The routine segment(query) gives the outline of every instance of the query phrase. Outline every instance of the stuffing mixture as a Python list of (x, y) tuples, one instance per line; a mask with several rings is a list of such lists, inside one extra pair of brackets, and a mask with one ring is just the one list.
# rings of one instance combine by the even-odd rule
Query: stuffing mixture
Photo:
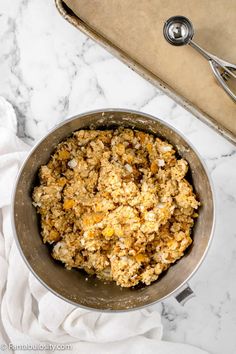
[(58, 145), (47, 165), (42, 166), (39, 174), (40, 182), (33, 192), (33, 203), (41, 217), (42, 238), (44, 242), (52, 244), (52, 257), (64, 263), (67, 269), (79, 268), (104, 280), (112, 280), (122, 287), (131, 287), (141, 283), (148, 285), (157, 279), (162, 272), (184, 255), (184, 251), (192, 243), (191, 232), (199, 205), (191, 185), (185, 178), (188, 168), (188, 163), (177, 156), (173, 146), (151, 134), (124, 128), (120, 128), (113, 130), (81, 130), (74, 132), (72, 136)]

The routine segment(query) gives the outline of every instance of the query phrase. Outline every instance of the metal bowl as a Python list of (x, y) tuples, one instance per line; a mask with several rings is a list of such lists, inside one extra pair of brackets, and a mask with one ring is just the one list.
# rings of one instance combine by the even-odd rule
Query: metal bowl
[[(110, 109), (85, 113), (68, 120), (59, 125), (46, 135), (32, 150), (20, 170), (13, 197), (12, 212), (13, 226), (15, 230), (15, 238), (21, 253), (30, 270), (47, 289), (63, 299), (75, 305), (90, 309), (109, 311), (119, 311), (139, 308), (162, 300), (176, 291), (190, 278), (197, 269), (205, 256), (212, 238), (214, 222), (214, 205), (213, 194), (210, 180), (203, 163), (198, 155), (189, 142), (174, 129), (162, 121), (149, 115), (135, 111)], [(75, 130), (87, 128), (115, 127), (120, 125), (137, 129), (152, 133), (167, 140), (175, 147), (179, 154), (187, 160), (190, 166), (192, 182), (201, 204), (199, 215), (193, 230), (193, 243), (184, 256), (160, 277), (160, 279), (148, 286), (132, 288), (121, 288), (113, 283), (105, 283), (95, 277), (87, 277), (83, 271), (75, 270), (66, 270), (63, 265), (57, 262), (51, 257), (49, 248), (43, 243), (40, 234), (40, 226), (38, 217), (32, 203), (31, 195), (36, 182), (38, 171), (40, 166), (47, 163), (57, 144), (70, 135)]]

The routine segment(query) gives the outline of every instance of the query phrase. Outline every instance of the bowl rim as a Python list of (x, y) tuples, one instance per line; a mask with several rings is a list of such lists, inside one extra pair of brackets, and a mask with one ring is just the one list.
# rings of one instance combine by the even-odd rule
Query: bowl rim
[[(119, 108), (106, 108), (102, 109), (89, 110), (66, 119), (63, 121), (57, 124), (47, 132), (47, 134), (42, 136), (30, 150), (24, 160), (18, 172), (12, 194), (11, 201), (11, 224), (15, 241), (21, 256), (29, 270), (46, 289), (61, 299), (77, 307), (96, 312), (117, 313), (129, 312), (143, 309), (156, 304), (176, 294), (181, 292), (181, 290), (195, 274), (204, 261), (212, 243), (216, 221), (216, 203), (215, 192), (213, 186), (213, 182), (205, 162), (200, 154), (189, 140), (177, 129), (167, 122), (150, 114), (131, 109)], [(189, 275), (178, 287), (160, 299), (144, 305), (125, 309), (114, 310), (110, 309), (98, 309), (80, 304), (69, 299), (58, 293), (42, 280), (32, 267), (24, 254), (19, 241), (15, 225), (15, 215), (14, 211), (15, 207), (15, 199), (18, 183), (26, 164), (31, 155), (46, 138), (64, 125), (76, 119), (97, 113), (104, 113), (118, 112), (123, 113), (129, 113), (134, 114), (158, 121), (161, 124), (172, 130), (184, 140), (190, 147), (196, 155), (201, 163), (208, 179), (212, 196), (213, 215), (212, 220), (212, 225), (208, 243), (203, 254), (194, 270)]]

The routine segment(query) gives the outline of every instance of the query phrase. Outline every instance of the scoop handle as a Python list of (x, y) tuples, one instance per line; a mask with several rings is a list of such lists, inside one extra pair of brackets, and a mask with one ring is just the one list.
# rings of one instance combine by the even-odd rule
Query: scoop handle
[(212, 59), (212, 57), (210, 53), (209, 53), (195, 42), (191, 39), (190, 39), (188, 43), (189, 45), (205, 58), (205, 59), (210, 60)]
[(228, 95), (235, 101), (236, 101), (236, 93), (233, 92), (227, 84), (223, 77), (222, 76), (220, 70), (221, 68), (221, 71), (228, 74), (230, 79), (230, 77), (231, 77), (236, 80), (236, 65), (232, 64), (221, 59), (211, 54), (205, 50), (196, 43), (191, 40), (187, 43), (206, 59), (208, 60), (212, 70), (215, 76), (219, 83)]
[[(236, 71), (236, 67), (230, 63), (229, 66), (224, 66), (220, 65), (214, 61), (209, 61), (209, 62), (213, 72), (216, 78), (221, 85), (222, 87), (229, 96), (235, 101), (236, 101), (236, 93), (233, 92), (226, 83), (221, 74), (219, 70), (219, 68), (223, 68), (223, 70), (230, 74), (234, 79), (236, 79), (236, 76), (234, 72), (232, 71)], [(230, 70), (230, 73), (229, 72)]]

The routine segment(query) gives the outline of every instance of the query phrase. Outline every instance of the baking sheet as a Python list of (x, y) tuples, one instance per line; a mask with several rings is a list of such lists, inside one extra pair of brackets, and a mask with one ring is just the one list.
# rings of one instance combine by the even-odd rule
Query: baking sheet
[[(189, 17), (194, 24), (196, 32), (195, 39), (202, 46), (216, 55), (232, 62), (236, 61), (236, 33), (235, 29), (236, 17), (236, 0), (230, 0), (225, 1), (219, 0), (183, 0), (179, 3), (168, 0), (164, 2), (160, 0), (74, 0), (55, 0), (58, 8), (63, 16), (78, 28), (100, 43), (120, 58), (127, 64), (157, 86), (161, 87), (164, 91), (206, 123), (212, 126), (236, 144), (236, 105), (221, 88), (217, 83), (206, 60), (188, 46), (180, 47), (173, 47), (164, 40), (162, 31), (164, 20), (173, 15), (179, 14)], [(65, 4), (69, 6), (72, 12)]]

